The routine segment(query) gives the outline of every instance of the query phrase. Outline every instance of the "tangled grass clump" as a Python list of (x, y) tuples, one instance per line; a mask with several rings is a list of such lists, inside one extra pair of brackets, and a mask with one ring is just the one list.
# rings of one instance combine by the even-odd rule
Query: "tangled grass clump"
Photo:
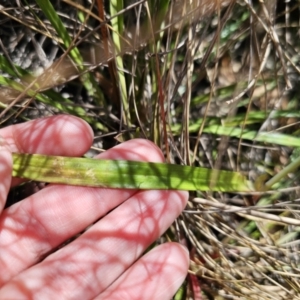
[[(206, 0), (178, 1), (174, 0), (122, 1), (55, 1), (37, 0), (33, 1), (2, 1), (0, 13), (2, 28), (0, 35), (0, 98), (2, 126), (42, 116), (64, 113), (75, 115), (85, 119), (93, 128), (97, 137), (94, 148), (108, 149), (118, 141), (141, 137), (154, 141), (163, 151), (168, 162), (179, 164), (237, 171), (246, 176), (258, 188), (282, 170), (298, 159), (300, 146), (299, 131), (299, 19), (300, 3), (289, 1), (210, 1)], [(176, 295), (177, 299), (300, 299), (299, 274), (299, 168), (291, 168), (269, 191), (244, 194), (223, 193), (197, 191), (190, 194), (190, 200), (186, 209), (158, 243), (166, 239), (180, 241), (189, 247), (191, 260), (190, 273), (181, 291)]]

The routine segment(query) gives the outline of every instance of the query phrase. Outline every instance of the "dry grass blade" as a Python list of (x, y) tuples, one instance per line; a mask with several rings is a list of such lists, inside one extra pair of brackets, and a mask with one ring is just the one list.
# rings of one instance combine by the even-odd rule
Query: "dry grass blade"
[[(74, 64), (70, 59), (66, 57), (62, 57), (50, 66), (39, 76), (35, 77), (29, 74), (22, 77), (20, 82), (19, 89), (23, 89), (23, 96), (27, 95), (29, 91), (36, 94), (43, 91), (53, 88), (73, 79), (80, 74), (79, 73), (78, 70)], [(1, 103), (8, 104), (17, 99), (20, 101), (21, 97), (19, 99), (20, 92), (12, 87), (8, 88), (1, 87), (0, 92)]]
[[(155, 141), (171, 164), (189, 165), (198, 168), (238, 171), (261, 191), (272, 188), (269, 192), (237, 193), (220, 192), (212, 182), (205, 192), (190, 192), (190, 200), (184, 212), (163, 238), (184, 243), (190, 250), (191, 272), (182, 288), (184, 292), (175, 299), (187, 300), (199, 297), (205, 299), (266, 299), (271, 300), (299, 299), (299, 262), (300, 176), (298, 164), (300, 153), (299, 129), (300, 125), (299, 103), (300, 53), (298, 38), (300, 20), (299, 3), (288, 1), (175, 0), (105, 1), (51, 1), (70, 39), (68, 48), (53, 25), (36, 5), (36, 1), (28, 0), (25, 6), (22, 1), (3, 1), (0, 13), (3, 31), (0, 35), (0, 78), (1, 124), (9, 125), (19, 121), (63, 112), (82, 117), (90, 123), (96, 134), (93, 151), (110, 149), (118, 141), (141, 137)], [(106, 104), (100, 105), (83, 84), (79, 77), (88, 73), (95, 80), (103, 92)], [(77, 62), (68, 55), (75, 46), (83, 59)], [(219, 170), (214, 170), (210, 181), (217, 181)], [(22, 99), (28, 107), (18, 111)], [(3, 35), (7, 31), (11, 37)], [(19, 113), (17, 121), (13, 118)]]

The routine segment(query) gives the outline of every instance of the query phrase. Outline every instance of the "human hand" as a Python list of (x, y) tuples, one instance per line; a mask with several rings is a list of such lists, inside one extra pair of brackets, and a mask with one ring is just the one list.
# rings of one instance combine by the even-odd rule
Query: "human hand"
[[(0, 134), (4, 139), (0, 146), (0, 213), (0, 281), (0, 299), (76, 299), (170, 299), (184, 280), (188, 269), (188, 253), (183, 247), (175, 243), (167, 243), (156, 247), (141, 257), (146, 248), (165, 231), (184, 208), (188, 197), (187, 192), (177, 191), (135, 190), (80, 187), (52, 184), (3, 211), (10, 186), (20, 183), (19, 179), (11, 178), (12, 159), (11, 152), (49, 154), (47, 155), (81, 156), (89, 149), (93, 139), (93, 132), (85, 122), (77, 118), (65, 115), (35, 120), (1, 129)], [(149, 141), (137, 139), (119, 145), (101, 154), (98, 158), (151, 161), (160, 162), (164, 160), (159, 149)], [(91, 227), (71, 243), (65, 243), (71, 238), (83, 231), (92, 223)]]

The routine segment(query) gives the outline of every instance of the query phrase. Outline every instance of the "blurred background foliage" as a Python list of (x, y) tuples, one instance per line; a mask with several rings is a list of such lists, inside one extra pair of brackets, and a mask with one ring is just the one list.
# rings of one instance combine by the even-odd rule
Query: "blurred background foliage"
[[(126, 0), (120, 1), (62, 0), (10, 1), (2, 0), (0, 6), (0, 117), (1, 127), (45, 116), (64, 113), (81, 117), (91, 125), (95, 133), (95, 142), (88, 156), (107, 149), (120, 142), (137, 137), (151, 139), (161, 148), (168, 162), (241, 172), (259, 188), (264, 182), (297, 159), (300, 151), (299, 127), (300, 31), (300, 1), (196, 0)], [(158, 243), (168, 240), (178, 241), (189, 247), (191, 260), (190, 273), (174, 299), (300, 299), (299, 271), (299, 172), (297, 168), (277, 183), (273, 190), (264, 193), (242, 194), (192, 192), (186, 209)], [(24, 188), (13, 193), (14, 198), (24, 197), (28, 191)]]

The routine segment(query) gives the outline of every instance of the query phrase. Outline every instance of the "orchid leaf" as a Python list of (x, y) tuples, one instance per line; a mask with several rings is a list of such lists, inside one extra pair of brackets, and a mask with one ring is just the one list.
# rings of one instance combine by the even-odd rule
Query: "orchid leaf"
[(171, 189), (197, 191), (195, 190), (207, 191), (248, 192), (252, 190), (251, 185), (242, 174), (235, 172), (209, 169), (197, 167), (184, 166), (172, 164), (117, 160), (99, 160), (88, 158), (75, 158), (56, 156), (50, 156), (35, 154), (17, 154), (13, 153), (13, 176), (23, 178), (52, 183), (98, 187), (137, 189)]

